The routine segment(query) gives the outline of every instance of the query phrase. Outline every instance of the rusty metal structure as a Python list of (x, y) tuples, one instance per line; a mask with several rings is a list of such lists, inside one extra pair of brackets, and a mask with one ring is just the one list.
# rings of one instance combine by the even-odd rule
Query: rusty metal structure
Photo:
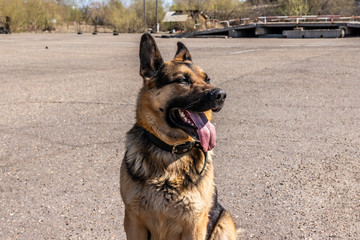
[(224, 21), (220, 22), (225, 26), (222, 28), (215, 28), (189, 33), (184, 33), (176, 35), (169, 35), (163, 37), (227, 37), (231, 38), (250, 37), (267, 37), (290, 38), (338, 38), (352, 36), (360, 36), (360, 16), (321, 15), (315, 16), (265, 16), (254, 19), (239, 19)]

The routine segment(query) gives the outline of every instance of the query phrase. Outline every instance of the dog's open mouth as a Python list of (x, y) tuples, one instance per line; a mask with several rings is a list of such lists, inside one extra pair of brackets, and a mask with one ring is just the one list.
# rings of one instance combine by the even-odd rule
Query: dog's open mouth
[(200, 140), (202, 146), (204, 151), (206, 152), (214, 148), (216, 144), (216, 131), (214, 126), (206, 117), (205, 113), (201, 112), (192, 112), (187, 110), (179, 109), (173, 109), (170, 113), (170, 119), (172, 123), (184, 131), (192, 137)]

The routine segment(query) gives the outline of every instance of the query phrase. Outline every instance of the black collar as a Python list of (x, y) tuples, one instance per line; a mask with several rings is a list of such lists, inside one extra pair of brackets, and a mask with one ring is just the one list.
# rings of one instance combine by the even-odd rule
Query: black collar
[(145, 134), (152, 143), (156, 146), (168, 152), (170, 152), (174, 155), (175, 154), (181, 154), (189, 152), (191, 149), (196, 148), (201, 150), (204, 154), (205, 158), (204, 165), (202, 169), (199, 174), (201, 174), (204, 170), (206, 166), (207, 162), (207, 152), (204, 151), (199, 140), (194, 142), (188, 141), (184, 143), (175, 145), (170, 145), (166, 143), (145, 129), (143, 127)]
[(192, 148), (197, 148), (203, 150), (201, 145), (200, 141), (191, 142), (191, 141), (186, 142), (181, 144), (174, 145), (170, 145), (166, 143), (151, 133), (145, 129), (144, 130), (144, 131), (149, 140), (153, 143), (158, 147), (173, 154), (181, 154), (189, 152)]

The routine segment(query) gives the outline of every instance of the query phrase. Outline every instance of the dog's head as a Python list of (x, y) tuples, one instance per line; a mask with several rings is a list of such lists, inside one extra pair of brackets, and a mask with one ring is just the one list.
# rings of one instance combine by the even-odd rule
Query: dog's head
[(219, 112), (223, 106), (227, 94), (222, 90), (212, 85), (208, 76), (201, 68), (193, 64), (191, 56), (188, 50), (183, 43), (179, 42), (177, 51), (173, 60), (168, 62), (164, 62), (159, 51), (154, 39), (148, 34), (144, 34), (141, 39), (140, 48), (140, 74), (143, 78), (144, 85), (140, 92), (137, 105), (137, 124), (141, 126), (170, 145), (182, 143), (196, 139), (200, 140), (202, 146), (205, 152), (215, 147), (216, 135), (215, 128), (210, 122), (212, 118), (212, 112)]

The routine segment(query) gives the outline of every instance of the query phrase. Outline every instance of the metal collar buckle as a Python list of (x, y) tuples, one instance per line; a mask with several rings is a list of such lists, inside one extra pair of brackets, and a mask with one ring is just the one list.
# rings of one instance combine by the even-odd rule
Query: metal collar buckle
[(183, 143), (175, 145), (172, 146), (172, 150), (171, 152), (172, 154), (181, 153), (185, 153), (189, 151), (193, 148), (193, 146), (192, 142), (185, 142), (187, 143)]
[(176, 152), (177, 154), (177, 148), (176, 150), (177, 145), (173, 145), (172, 148), (171, 154), (172, 152), (173, 156)]

